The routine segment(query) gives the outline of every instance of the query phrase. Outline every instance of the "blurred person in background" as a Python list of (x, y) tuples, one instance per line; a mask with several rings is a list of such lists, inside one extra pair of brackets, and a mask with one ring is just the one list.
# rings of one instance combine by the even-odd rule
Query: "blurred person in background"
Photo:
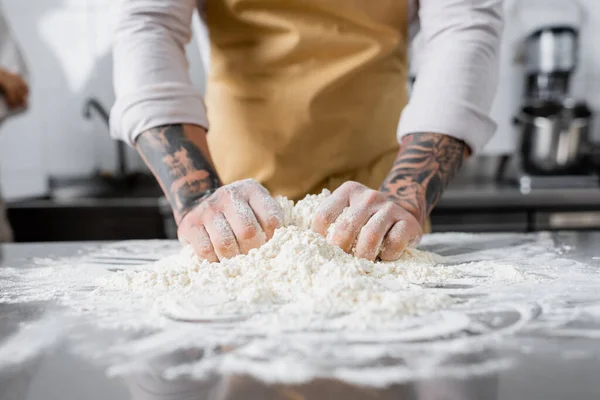
[[(192, 245), (200, 257), (213, 261), (232, 257), (262, 245), (282, 223), (282, 214), (272, 195), (283, 195), (295, 200), (327, 188), (334, 192), (318, 207), (311, 228), (347, 252), (366, 259), (396, 260), (407, 246), (421, 239), (429, 214), (466, 157), (481, 150), (496, 129), (489, 115), (497, 84), (499, 51), (503, 21), (501, 0), (119, 0), (113, 53), (117, 101), (111, 113), (111, 134), (134, 145), (160, 183), (173, 209), (181, 241)], [(197, 7), (209, 32), (211, 56), (206, 98), (191, 84), (184, 47), (191, 37), (191, 19)], [(408, 45), (417, 29), (422, 33), (423, 46), (417, 78), (409, 101), (407, 93)]]
[[(29, 88), (25, 78), (27, 73), (24, 59), (4, 14), (3, 8), (0, 8), (0, 124), (8, 118), (26, 109), (28, 104)], [(6, 216), (5, 204), (0, 194), (0, 243), (7, 242), (11, 242), (13, 239), (12, 231)]]

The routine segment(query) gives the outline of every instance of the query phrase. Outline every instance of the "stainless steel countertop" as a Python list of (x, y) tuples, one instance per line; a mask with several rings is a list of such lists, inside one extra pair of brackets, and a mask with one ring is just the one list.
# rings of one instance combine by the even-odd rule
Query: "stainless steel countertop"
[[(6, 358), (27, 350), (26, 343), (22, 343), (23, 348), (4, 349), (0, 351), (0, 400), (32, 399), (147, 399), (288, 399), (291, 392), (301, 393), (308, 399), (372, 399), (477, 399), (494, 400), (529, 399), (562, 400), (569, 398), (581, 400), (600, 398), (600, 339), (600, 320), (593, 320), (589, 315), (577, 322), (580, 329), (589, 329), (590, 337), (529, 337), (530, 343), (512, 355), (518, 360), (510, 368), (488, 373), (482, 370), (460, 378), (441, 375), (395, 385), (384, 389), (365, 389), (340, 383), (333, 379), (323, 379), (304, 385), (269, 385), (247, 377), (216, 377), (210, 381), (178, 381), (141, 392), (129, 383), (131, 394), (122, 380), (107, 377), (103, 368), (81, 358), (61, 345), (52, 346), (42, 353), (30, 355), (25, 362), (6, 365)], [(64, 257), (85, 253), (98, 248), (102, 243), (64, 243), (60, 244), (17, 244), (0, 246), (1, 267), (32, 268), (32, 257)], [(4, 340), (30, 322), (58, 313), (53, 302), (29, 302), (13, 303), (0, 300), (0, 349)], [(599, 254), (600, 232), (572, 233), (563, 232), (550, 235), (558, 247), (570, 249), (565, 257), (587, 263), (594, 272), (600, 267), (600, 263), (594, 258)], [(447, 362), (459, 365), (469, 365), (478, 360), (495, 359), (499, 350), (492, 348), (483, 348), (466, 354), (455, 354)], [(436, 249), (449, 254), (472, 252), (500, 245), (498, 236), (484, 236), (477, 241), (452, 248)], [(505, 235), (501, 241), (517, 243), (527, 242), (529, 236)], [(498, 336), (496, 340), (499, 345), (510, 335), (521, 335), (518, 331)], [(550, 351), (534, 351), (536, 344), (542, 340)], [(149, 370), (153, 374), (159, 373), (156, 364)], [(560, 351), (569, 351), (570, 357), (561, 356)], [(120, 340), (118, 336), (105, 340)], [(159, 380), (152, 380), (154, 384), (159, 385)]]

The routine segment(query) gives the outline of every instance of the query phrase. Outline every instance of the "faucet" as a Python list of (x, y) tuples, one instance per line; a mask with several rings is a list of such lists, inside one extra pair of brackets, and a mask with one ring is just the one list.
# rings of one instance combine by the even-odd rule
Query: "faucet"
[[(105, 123), (108, 128), (109, 126), (109, 114), (106, 109), (96, 98), (88, 98), (84, 104), (83, 113), (84, 118), (88, 119), (88, 120), (92, 118), (92, 110), (96, 111)], [(125, 178), (127, 173), (126, 147), (124, 141), (117, 140), (116, 142), (118, 159), (117, 176), (119, 178)]]

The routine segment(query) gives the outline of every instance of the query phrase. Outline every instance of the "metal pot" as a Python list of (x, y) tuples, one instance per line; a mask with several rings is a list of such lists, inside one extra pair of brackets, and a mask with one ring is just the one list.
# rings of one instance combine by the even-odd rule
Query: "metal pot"
[(549, 101), (524, 106), (515, 119), (515, 123), (521, 128), (521, 161), (524, 172), (536, 175), (558, 175), (590, 173), (589, 155), (597, 151), (598, 146), (590, 142), (589, 137), (592, 115), (590, 109), (584, 104), (567, 100), (561, 103)]

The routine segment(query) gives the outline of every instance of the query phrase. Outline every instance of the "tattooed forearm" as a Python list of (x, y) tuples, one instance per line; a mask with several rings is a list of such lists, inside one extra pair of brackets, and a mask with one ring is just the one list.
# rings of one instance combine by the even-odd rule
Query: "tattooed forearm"
[(390, 172), (383, 183), (380, 190), (388, 194), (392, 200), (400, 204), (423, 224), (428, 215), (439, 200), (444, 189), (460, 168), (464, 159), (469, 155), (469, 148), (464, 142), (446, 135), (431, 133), (416, 133), (404, 137), (399, 153)]
[(192, 208), (197, 204), (200, 199), (207, 193), (221, 185), (219, 178), (212, 164), (206, 143), (205, 133), (202, 128), (184, 125), (170, 125), (152, 129), (140, 135), (136, 143), (136, 148), (159, 182), (172, 207), (177, 223)]

